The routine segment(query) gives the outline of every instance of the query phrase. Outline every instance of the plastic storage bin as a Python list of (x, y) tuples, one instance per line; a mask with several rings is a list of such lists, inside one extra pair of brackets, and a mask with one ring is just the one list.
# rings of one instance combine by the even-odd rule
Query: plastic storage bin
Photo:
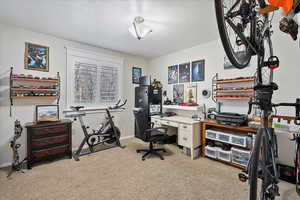
[(217, 152), (218, 154), (216, 147), (206, 146), (205, 149), (205, 155), (208, 157), (213, 158), (217, 158)]
[(251, 152), (249, 151), (236, 148), (232, 147), (234, 148), (231, 148), (232, 156), (232, 163), (239, 164), (246, 167), (249, 161)]
[(206, 130), (206, 138), (216, 140), (218, 136), (218, 132), (216, 131), (210, 130)]
[(220, 132), (218, 135), (218, 138), (216, 138), (220, 141), (227, 142), (225, 143), (230, 143), (231, 141), (231, 134), (223, 133)]
[[(188, 156), (191, 156), (191, 149), (186, 147), (183, 147), (182, 152), (184, 154)], [(200, 156), (200, 147), (198, 147), (194, 149), (194, 158), (196, 158)]]
[(243, 147), (247, 147), (247, 136), (232, 135), (231, 138), (231, 143), (235, 145)]
[(218, 151), (217, 158), (224, 161), (231, 162), (231, 151), (227, 151), (220, 149)]

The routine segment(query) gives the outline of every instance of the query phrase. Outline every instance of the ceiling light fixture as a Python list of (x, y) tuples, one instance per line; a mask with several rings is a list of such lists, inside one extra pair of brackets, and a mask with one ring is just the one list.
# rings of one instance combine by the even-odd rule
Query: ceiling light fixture
[(146, 36), (153, 31), (152, 30), (152, 29), (144, 24), (143, 25), (144, 19), (145, 18), (138, 16), (136, 16), (132, 24), (129, 28), (129, 31), (133, 36), (139, 40), (140, 40)]

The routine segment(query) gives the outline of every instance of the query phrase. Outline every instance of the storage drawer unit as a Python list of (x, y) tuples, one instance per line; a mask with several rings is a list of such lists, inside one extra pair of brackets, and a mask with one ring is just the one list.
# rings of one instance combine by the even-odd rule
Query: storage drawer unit
[(27, 128), (27, 168), (30, 169), (34, 163), (40, 162), (40, 161), (52, 159), (65, 156), (69, 156), (69, 158), (72, 158), (72, 122), (69, 120), (62, 120), (58, 122), (46, 123), (38, 123), (40, 124), (32, 123), (28, 123), (24, 126)]
[(229, 143), (231, 142), (231, 135), (226, 133), (222, 133), (220, 131), (217, 136), (217, 139), (224, 142)]
[(214, 140), (217, 140), (218, 136), (218, 132), (213, 130), (206, 130), (206, 138)]
[(238, 164), (246, 167), (248, 163), (250, 158), (250, 153), (251, 155), (250, 151), (240, 149), (236, 148), (231, 148), (232, 156), (232, 163)]
[(235, 145), (243, 147), (247, 147), (247, 136), (243, 136), (233, 135), (231, 137), (231, 143)]
[(227, 151), (220, 149), (218, 151), (217, 158), (224, 161), (231, 162), (231, 151)]
[(205, 154), (207, 157), (214, 158), (216, 159), (218, 155), (217, 156), (218, 152), (216, 147), (206, 146), (205, 149)]

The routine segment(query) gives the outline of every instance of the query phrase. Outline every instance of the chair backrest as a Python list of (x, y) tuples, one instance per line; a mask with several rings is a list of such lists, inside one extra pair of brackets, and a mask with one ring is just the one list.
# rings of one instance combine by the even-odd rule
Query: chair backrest
[(149, 124), (148, 123), (148, 116), (146, 110), (142, 108), (134, 108), (133, 111), (133, 113), (135, 117), (135, 129), (136, 127), (135, 133), (135, 137), (136, 137), (143, 140), (143, 141), (147, 141), (147, 136), (146, 138), (145, 130), (151, 128)]

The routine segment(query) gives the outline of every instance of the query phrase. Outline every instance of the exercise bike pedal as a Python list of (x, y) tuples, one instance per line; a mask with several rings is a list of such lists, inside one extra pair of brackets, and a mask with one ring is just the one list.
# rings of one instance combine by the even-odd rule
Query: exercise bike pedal
[(240, 181), (243, 183), (247, 182), (248, 178), (249, 180), (248, 176), (243, 173), (239, 173), (238, 176)]

